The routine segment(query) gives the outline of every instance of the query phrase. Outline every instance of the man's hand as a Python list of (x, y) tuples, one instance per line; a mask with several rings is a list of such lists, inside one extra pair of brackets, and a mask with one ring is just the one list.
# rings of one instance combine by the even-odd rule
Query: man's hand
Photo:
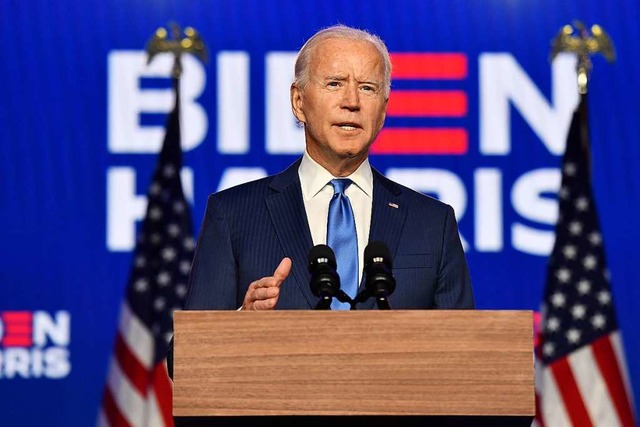
[(280, 285), (288, 276), (291, 270), (292, 262), (290, 258), (284, 258), (275, 270), (273, 276), (265, 277), (251, 283), (245, 295), (243, 303), (242, 310), (267, 310), (275, 307), (279, 297)]

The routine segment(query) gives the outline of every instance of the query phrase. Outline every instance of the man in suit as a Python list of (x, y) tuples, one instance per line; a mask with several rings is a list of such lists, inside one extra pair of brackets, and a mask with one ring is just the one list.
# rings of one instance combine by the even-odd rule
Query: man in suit
[[(293, 114), (304, 125), (306, 148), (303, 157), (279, 174), (222, 191), (209, 197), (192, 269), (186, 309), (312, 309), (318, 301), (309, 288), (310, 276), (307, 267), (307, 254), (314, 245), (331, 242), (333, 230), (332, 215), (347, 217), (353, 251), (336, 251), (337, 263), (344, 287), (353, 298), (362, 279), (363, 253), (368, 241), (381, 240), (391, 249), (397, 286), (389, 301), (393, 309), (473, 308), (474, 304), (469, 275), (452, 207), (390, 181), (371, 167), (368, 160), (368, 150), (384, 123), (390, 88), (391, 65), (387, 48), (379, 38), (367, 32), (339, 25), (317, 32), (300, 50), (295, 67), (295, 78), (290, 91)], [(340, 198), (342, 212), (331, 207), (333, 198)], [(357, 308), (373, 308), (374, 302), (372, 298)], [(333, 309), (345, 309), (339, 303)]]

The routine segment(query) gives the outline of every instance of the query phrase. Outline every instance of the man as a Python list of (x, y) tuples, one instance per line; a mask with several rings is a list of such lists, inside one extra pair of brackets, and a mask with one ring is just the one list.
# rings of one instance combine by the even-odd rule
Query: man
[[(362, 279), (363, 251), (369, 241), (384, 241), (393, 255), (396, 291), (388, 300), (393, 309), (473, 308), (474, 304), (469, 275), (452, 207), (392, 182), (370, 167), (367, 152), (384, 123), (390, 88), (391, 65), (386, 47), (379, 38), (364, 31), (338, 25), (318, 32), (300, 50), (295, 67), (295, 80), (291, 87), (291, 102), (294, 115), (304, 126), (306, 145), (305, 156), (280, 174), (235, 187), (210, 196), (200, 234), (190, 280), (186, 309), (312, 309), (318, 301), (309, 288), (310, 274), (307, 269), (307, 254), (314, 245), (328, 243), (335, 251), (343, 288), (354, 298)], [(373, 308), (375, 302), (371, 299), (357, 308)], [(336, 302), (331, 308), (345, 309)], [(343, 231), (336, 231), (339, 221)]]

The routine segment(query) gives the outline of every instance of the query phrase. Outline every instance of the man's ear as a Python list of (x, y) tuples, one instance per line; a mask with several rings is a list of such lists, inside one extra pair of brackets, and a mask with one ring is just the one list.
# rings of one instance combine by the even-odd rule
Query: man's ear
[(306, 119), (305, 115), (303, 111), (303, 93), (301, 89), (294, 83), (290, 86), (290, 96), (292, 111), (297, 120), (301, 123), (306, 123)]

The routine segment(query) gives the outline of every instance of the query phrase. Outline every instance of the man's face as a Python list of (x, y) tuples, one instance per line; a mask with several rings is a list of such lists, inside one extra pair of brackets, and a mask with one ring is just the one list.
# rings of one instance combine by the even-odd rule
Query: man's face
[(357, 167), (367, 156), (368, 150), (384, 123), (387, 103), (383, 88), (384, 70), (382, 59), (376, 48), (368, 42), (339, 39), (327, 39), (316, 46), (312, 52), (309, 67), (309, 79), (305, 87), (292, 86), (291, 98), (294, 114), (299, 121), (304, 123), (307, 149), (311, 157), (335, 175), (335, 170), (343, 170), (345, 165)]

